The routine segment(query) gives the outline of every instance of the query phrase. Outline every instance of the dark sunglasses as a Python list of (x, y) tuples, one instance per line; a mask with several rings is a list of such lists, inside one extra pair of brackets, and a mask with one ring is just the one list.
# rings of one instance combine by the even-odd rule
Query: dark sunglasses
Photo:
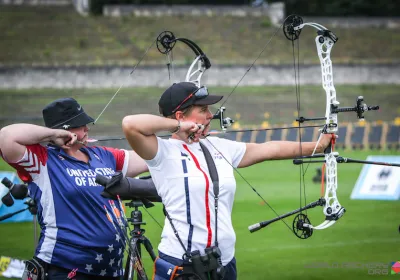
[(186, 102), (191, 98), (192, 98), (194, 95), (196, 99), (202, 99), (208, 96), (209, 94), (207, 87), (203, 86), (192, 93), (183, 100), (172, 112), (173, 113), (174, 113)]

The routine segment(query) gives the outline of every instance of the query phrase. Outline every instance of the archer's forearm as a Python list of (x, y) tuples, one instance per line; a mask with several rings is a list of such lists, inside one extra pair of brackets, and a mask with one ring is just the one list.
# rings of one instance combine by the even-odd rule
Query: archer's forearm
[[(246, 151), (238, 167), (246, 167), (254, 164), (268, 160), (292, 159), (302, 155), (311, 155), (317, 142), (303, 142), (301, 147), (299, 142), (285, 141), (271, 141), (263, 143), (246, 143)], [(315, 151), (319, 153), (319, 150)]]
[(51, 129), (46, 127), (30, 124), (26, 124), (22, 123), (20, 124), (13, 124), (2, 128), (0, 132), (0, 142), (11, 141), (15, 142), (21, 145), (31, 145), (49, 141), (55, 138), (60, 134), (65, 133), (65, 131), (57, 129)]
[[(322, 145), (320, 144), (319, 143), (317, 147), (317, 142), (302, 142), (302, 151), (297, 151), (298, 155), (309, 155), (317, 153), (322, 153), (323, 151)], [(299, 143), (296, 144), (299, 146)], [(315, 148), (315, 152), (314, 150)]]
[(134, 131), (138, 132), (143, 135), (148, 136), (158, 133), (158, 132), (167, 131), (171, 132), (176, 130), (178, 126), (178, 121), (175, 119), (171, 119), (148, 114), (140, 114), (134, 115), (126, 116), (123, 120), (122, 124), (124, 131)]
[[(315, 142), (303, 142), (302, 141), (301, 146), (299, 142), (286, 141), (277, 141), (276, 144), (279, 145), (279, 150), (274, 158), (275, 159), (292, 159), (301, 156), (311, 155), (313, 152), (315, 148), (317, 143)], [(319, 144), (315, 152), (315, 153), (319, 153), (321, 148), (319, 147), (321, 147)]]

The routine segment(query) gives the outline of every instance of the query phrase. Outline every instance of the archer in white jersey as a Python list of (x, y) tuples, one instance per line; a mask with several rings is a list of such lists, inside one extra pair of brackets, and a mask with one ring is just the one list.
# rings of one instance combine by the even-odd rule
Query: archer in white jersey
[[(164, 117), (145, 114), (126, 116), (123, 121), (123, 130), (132, 148), (147, 162), (154, 182), (172, 222), (166, 220), (159, 249), (160, 258), (175, 265), (182, 265), (182, 255), (184, 250), (171, 228), (171, 223), (176, 229), (185, 249), (196, 250), (203, 250), (215, 244), (214, 222), (215, 218), (213, 206), (214, 200), (213, 189), (204, 154), (200, 149), (199, 140), (207, 135), (213, 115), (207, 106), (221, 101), (222, 96), (209, 95), (207, 88), (203, 86), (199, 88), (192, 82), (180, 82), (172, 85), (164, 92), (159, 101), (160, 112)], [(213, 138), (205, 138), (202, 142), (211, 154), (217, 170), (220, 183), (220, 190), (217, 233), (219, 247), (222, 253), (222, 263), (225, 267), (226, 273), (224, 280), (233, 280), (237, 279), (236, 262), (234, 256), (235, 236), (231, 221), (232, 206), (236, 187), (236, 183), (233, 174), (233, 168), (243, 168), (267, 160), (293, 158), (300, 154), (300, 146), (298, 142), (280, 141), (275, 141), (258, 144), (254, 143), (241, 143), (228, 140)], [(317, 143), (312, 142), (303, 143), (301, 147), (303, 155), (311, 154)], [(332, 137), (328, 136), (322, 138), (316, 152), (323, 151), (329, 143)], [(155, 135), (163, 131), (169, 131), (173, 133), (171, 140), (162, 140)]]

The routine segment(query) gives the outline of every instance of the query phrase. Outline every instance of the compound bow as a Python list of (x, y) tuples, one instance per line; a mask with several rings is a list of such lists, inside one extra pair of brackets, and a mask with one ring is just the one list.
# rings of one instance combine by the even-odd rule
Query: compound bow
[[(319, 142), (319, 139), (311, 156), (301, 156), (293, 160), (293, 163), (297, 165), (304, 163), (304, 158), (310, 159), (307, 163), (319, 162), (323, 162), (325, 171), (326, 181), (326, 187), (324, 196), (315, 201), (288, 213), (280, 215), (273, 219), (265, 221), (249, 226), (250, 232), (254, 232), (274, 222), (296, 214), (292, 224), (292, 230), (295, 235), (302, 239), (307, 239), (313, 234), (313, 230), (320, 230), (325, 229), (335, 224), (338, 219), (342, 217), (346, 210), (339, 202), (337, 195), (338, 182), (337, 179), (337, 163), (352, 162), (371, 164), (398, 166), (400, 165), (396, 164), (356, 160), (340, 157), (338, 153), (334, 151), (334, 146), (339, 127), (338, 122), (338, 112), (356, 112), (358, 119), (364, 120), (364, 112), (371, 110), (378, 110), (380, 106), (368, 106), (364, 103), (364, 99), (361, 95), (357, 98), (356, 105), (352, 107), (339, 107), (340, 104), (336, 98), (336, 92), (333, 81), (332, 62), (330, 58), (331, 51), (334, 45), (338, 40), (336, 35), (325, 27), (317, 23), (303, 23), (302, 17), (295, 15), (288, 16), (283, 24), (283, 31), (286, 38), (293, 42), (298, 39), (302, 30), (306, 25), (317, 29), (317, 35), (315, 39), (319, 60), (321, 65), (322, 79), (322, 83), (326, 96), (326, 106), (325, 117), (317, 118), (309, 118), (299, 117), (295, 120), (300, 124), (308, 121), (325, 120), (325, 124), (321, 131), (321, 134), (331, 134), (332, 138), (331, 143), (323, 154), (314, 154)], [(323, 212), (325, 216), (325, 221), (313, 227), (307, 215), (302, 212), (317, 206), (323, 206)], [(311, 159), (324, 157), (324, 160), (315, 161), (311, 161)], [(297, 100), (299, 105), (299, 94)], [(300, 137), (300, 148), (301, 146), (301, 135)], [(303, 171), (303, 179), (305, 172)]]
[[(309, 121), (324, 120), (325, 124), (321, 130), (321, 134), (332, 134), (331, 145), (321, 154), (314, 154), (316, 148), (311, 156), (301, 156), (293, 160), (294, 164), (302, 166), (308, 158), (307, 163), (325, 162), (326, 187), (324, 196), (315, 201), (283, 215), (279, 215), (271, 206), (241, 174), (235, 167), (234, 169), (264, 202), (276, 214), (276, 218), (248, 226), (251, 233), (280, 220), (299, 238), (306, 239), (312, 235), (314, 229), (319, 230), (325, 229), (333, 225), (346, 211), (339, 202), (337, 196), (337, 163), (350, 162), (396, 166), (400, 166), (399, 164), (365, 161), (339, 157), (338, 153), (334, 151), (335, 138), (339, 129), (337, 116), (339, 112), (356, 112), (359, 119), (364, 119), (364, 111), (378, 110), (380, 106), (368, 106), (364, 103), (363, 96), (358, 96), (355, 107), (339, 107), (339, 103), (336, 98), (336, 92), (333, 81), (332, 63), (330, 57), (331, 49), (338, 40), (334, 33), (318, 23), (303, 23), (301, 16), (291, 15), (286, 18), (284, 22), (279, 28), (283, 27), (283, 32), (286, 38), (291, 41), (294, 51), (294, 43), (299, 37), (303, 28), (307, 26), (317, 28), (317, 35), (315, 39), (322, 72), (322, 84), (326, 94), (326, 106), (325, 117), (313, 118), (297, 117), (298, 127), (290, 127), (298, 129), (301, 149), (301, 138), (300, 129), (307, 127), (299, 124)], [(159, 52), (166, 55), (170, 55), (173, 48), (178, 41), (186, 44), (195, 54), (195, 58), (189, 67), (184, 81), (195, 83), (199, 88), (201, 84), (201, 79), (206, 70), (211, 67), (211, 62), (197, 44), (187, 38), (176, 38), (171, 31), (163, 31), (155, 41)], [(250, 66), (216, 112), (213, 118), (219, 120), (222, 131), (228, 133), (227, 128), (235, 121), (225, 115), (226, 108), (224, 105), (267, 47), (271, 40), (277, 33), (277, 29), (256, 59)], [(320, 225), (313, 226), (304, 211), (318, 206), (322, 206), (325, 219)], [(291, 227), (282, 219), (296, 214)], [(298, 105), (300, 100), (297, 91), (298, 87), (296, 83), (296, 92)], [(134, 69), (135, 69), (151, 47), (151, 45)], [(322, 160), (311, 160), (315, 158), (325, 158)], [(107, 107), (116, 94), (114, 94)], [(294, 67), (296, 72), (296, 64)]]

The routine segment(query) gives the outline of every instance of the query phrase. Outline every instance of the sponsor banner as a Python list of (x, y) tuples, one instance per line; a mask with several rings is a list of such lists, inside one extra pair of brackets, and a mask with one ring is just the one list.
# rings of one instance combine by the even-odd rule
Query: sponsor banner
[[(351, 199), (380, 200), (400, 200), (400, 168), (398, 167), (365, 164), (361, 172), (351, 195)], [(375, 161), (395, 163), (400, 163), (400, 156), (368, 156), (367, 161)]]

